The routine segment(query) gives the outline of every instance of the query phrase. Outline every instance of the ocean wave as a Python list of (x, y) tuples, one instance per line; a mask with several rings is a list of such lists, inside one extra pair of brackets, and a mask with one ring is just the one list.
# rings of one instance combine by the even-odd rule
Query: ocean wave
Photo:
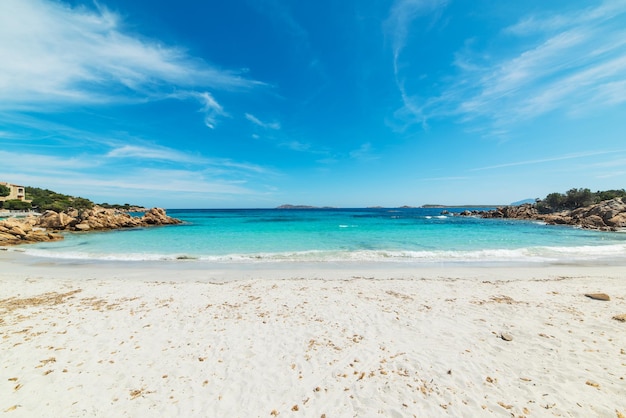
[(489, 249), (456, 251), (452, 250), (426, 250), (422, 251), (392, 250), (325, 251), (321, 250), (282, 252), (237, 253), (216, 255), (188, 254), (116, 253), (99, 254), (79, 251), (63, 252), (44, 249), (19, 249), (29, 256), (70, 260), (137, 261), (160, 261), (232, 263), (312, 262), (353, 262), (358, 261), (381, 262), (405, 262), (428, 263), (448, 262), (463, 263), (488, 262), (563, 262), (594, 261), (606, 259), (626, 258), (626, 244), (613, 244), (611, 245), (568, 247), (562, 246), (548, 246), (511, 249)]

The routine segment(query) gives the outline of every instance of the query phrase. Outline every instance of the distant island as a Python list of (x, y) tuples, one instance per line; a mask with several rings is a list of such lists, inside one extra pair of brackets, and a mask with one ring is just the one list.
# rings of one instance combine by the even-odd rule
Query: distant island
[(306, 205), (297, 205), (285, 204), (274, 208), (277, 209), (300, 210), (313, 209), (337, 209), (334, 207), (327, 206), (321, 207)]
[[(406, 209), (429, 208), (493, 208), (498, 207), (504, 205), (451, 205), (429, 204), (425, 204), (427, 205), (417, 206), (404, 205), (402, 206), (369, 206), (365, 209)], [(325, 206), (321, 207), (308, 205), (302, 205), (282, 204), (274, 209), (297, 210), (324, 209), (338, 209), (335, 207), (329, 206)]]
[(318, 209), (318, 208), (314, 206), (304, 205), (298, 205), (284, 204), (279, 206), (275, 208), (278, 209)]

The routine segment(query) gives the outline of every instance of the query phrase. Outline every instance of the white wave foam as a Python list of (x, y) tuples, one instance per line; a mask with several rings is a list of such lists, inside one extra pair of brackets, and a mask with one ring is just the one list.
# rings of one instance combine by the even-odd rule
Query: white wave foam
[(85, 252), (60, 252), (42, 249), (20, 249), (19, 251), (35, 257), (82, 260), (139, 261), (201, 261), (222, 263), (239, 262), (263, 263), (280, 262), (332, 262), (355, 261), (392, 262), (416, 262), (421, 263), (444, 262), (529, 262), (588, 261), (619, 258), (626, 258), (626, 244), (616, 244), (612, 245), (567, 247), (560, 246), (511, 249), (491, 249), (456, 251), (451, 250), (413, 251), (373, 250), (345, 251), (323, 251), (319, 250), (287, 252), (213, 255), (132, 253), (96, 254)]

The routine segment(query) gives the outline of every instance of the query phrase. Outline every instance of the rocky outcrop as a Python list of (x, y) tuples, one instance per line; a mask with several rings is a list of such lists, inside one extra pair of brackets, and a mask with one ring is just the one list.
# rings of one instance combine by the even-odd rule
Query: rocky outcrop
[(597, 204), (590, 206), (573, 210), (570, 214), (573, 222), (584, 226), (588, 225), (592, 228), (621, 228), (626, 227), (626, 203), (620, 198), (610, 200), (601, 202)]
[(59, 213), (49, 210), (43, 213), (39, 218), (37, 225), (42, 228), (56, 230), (63, 230), (67, 228), (74, 220), (74, 218), (63, 212)]
[(483, 212), (482, 217), (489, 218), (506, 218), (525, 219), (529, 220), (536, 219), (539, 214), (534, 206), (530, 204), (523, 204), (519, 206), (509, 206), (501, 207), (491, 211)]
[(145, 212), (144, 216), (141, 218), (143, 223), (146, 225), (159, 225), (178, 224), (182, 221), (167, 216), (165, 210), (161, 208), (153, 208)]
[(153, 208), (146, 211), (142, 217), (133, 216), (126, 212), (114, 209), (107, 209), (96, 205), (94, 208), (81, 211), (73, 210), (66, 213), (58, 213), (50, 211), (46, 212), (40, 217), (39, 226), (46, 228), (58, 230), (79, 231), (103, 230), (129, 228), (146, 226), (167, 225), (182, 223), (180, 220), (167, 216), (165, 210), (160, 208)]
[(28, 217), (30, 218), (16, 219), (8, 219), (0, 222), (0, 245), (13, 245), (60, 240), (63, 238), (58, 232), (50, 231), (35, 226), (38, 220), (34, 217)]
[(485, 218), (503, 218), (533, 220), (540, 220), (549, 224), (568, 225), (577, 226), (588, 229), (593, 229), (611, 231), (615, 231), (626, 227), (626, 203), (620, 197), (570, 211), (557, 212), (548, 214), (539, 214), (535, 206), (530, 204), (525, 204), (518, 206), (510, 206), (502, 207), (489, 211), (464, 211), (459, 216), (477, 216)]
[(95, 231), (150, 226), (180, 224), (180, 220), (167, 216), (165, 210), (158, 208), (153, 208), (145, 212), (142, 217), (132, 216), (128, 213), (114, 209), (108, 209), (97, 206), (91, 209), (79, 211), (75, 210), (59, 213), (50, 210), (45, 212), (40, 216), (21, 219), (11, 219), (0, 222), (0, 245), (11, 245), (36, 242), (60, 240), (63, 236), (57, 231)]

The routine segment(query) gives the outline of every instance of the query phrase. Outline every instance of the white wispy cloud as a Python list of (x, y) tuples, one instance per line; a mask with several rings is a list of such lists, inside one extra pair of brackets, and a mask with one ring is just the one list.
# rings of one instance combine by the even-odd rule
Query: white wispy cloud
[[(62, 192), (68, 189), (70, 194), (86, 197), (111, 195), (108, 199), (117, 199), (127, 196), (131, 201), (137, 192), (144, 193), (147, 198), (154, 198), (156, 192), (181, 193), (200, 193), (207, 197), (254, 195), (259, 194), (253, 185), (247, 185), (250, 180), (257, 179), (259, 174), (268, 175), (276, 174), (270, 170), (257, 165), (220, 158), (204, 158), (161, 147), (121, 146), (104, 155), (86, 154), (71, 158), (33, 153), (0, 151), (0, 178), (20, 184), (49, 188)], [(118, 161), (122, 159), (129, 159), (146, 161), (187, 163), (183, 166), (178, 166), (134, 164), (119, 166)]]
[(349, 154), (350, 158), (362, 161), (371, 161), (381, 158), (374, 153), (372, 145), (368, 142), (361, 145), (358, 149), (352, 150)]
[(217, 122), (218, 116), (227, 116), (227, 114), (224, 110), (222, 106), (218, 103), (210, 93), (206, 92), (202, 92), (195, 95), (198, 99), (203, 105), (201, 109), (205, 116), (204, 122), (207, 127), (214, 129)]
[(210, 170), (213, 174), (226, 175), (231, 175), (238, 173), (240, 177), (246, 173), (274, 175), (274, 170), (255, 164), (247, 163), (224, 158), (211, 158), (200, 156), (196, 154), (187, 153), (167, 147), (149, 144), (143, 145), (123, 145), (115, 146), (109, 152), (105, 154), (105, 158), (130, 159), (141, 160), (145, 161), (154, 160), (169, 163), (178, 163), (195, 165), (203, 167), (201, 169)]
[[(66, 177), (59, 176), (51, 177), (35, 172), (19, 173), (15, 178), (20, 180), (20, 184), (40, 186), (58, 191), (93, 199), (100, 203), (104, 200), (116, 199), (115, 202), (121, 203), (120, 199), (127, 199), (138, 204), (145, 204), (136, 200), (143, 196), (153, 199), (157, 192), (167, 193), (170, 199), (175, 200), (175, 196), (192, 193), (201, 194), (215, 199), (224, 196), (231, 196), (254, 195), (259, 194), (252, 188), (246, 187), (245, 183), (210, 178), (201, 172), (190, 170), (154, 169), (140, 169), (127, 173), (104, 177), (98, 174)], [(8, 179), (12, 177), (2, 177)]]
[(84, 156), (86, 155), (70, 157), (63, 157), (41, 154), (36, 154), (24, 152), (19, 153), (0, 150), (0, 158), (2, 170), (4, 171), (5, 175), (12, 176), (11, 172), (16, 170), (37, 171), (45, 173), (69, 173), (78, 170), (97, 167), (100, 163)]
[(277, 0), (258, 0), (250, 3), (258, 12), (264, 15), (271, 20), (285, 31), (287, 35), (287, 39), (292, 40), (294, 44), (299, 48), (310, 49), (310, 42), (308, 32), (298, 21), (294, 16), (288, 2)]
[(435, 20), (439, 14), (447, 5), (448, 0), (395, 0), (391, 8), (388, 16), (383, 25), (385, 33), (389, 36), (392, 44), (393, 58), (393, 65), (395, 81), (400, 94), (403, 105), (403, 109), (400, 110), (397, 115), (401, 118), (407, 117), (420, 119), (423, 124), (426, 124), (422, 109), (423, 105), (408, 92), (405, 86), (405, 81), (401, 75), (400, 64), (400, 57), (407, 44), (408, 38), (414, 21), (420, 17), (432, 15)]
[(3, 0), (0, 4), (0, 109), (46, 110), (42, 105), (58, 107), (73, 104), (105, 104), (165, 98), (174, 89), (188, 90), (249, 88), (261, 84), (232, 71), (223, 70), (191, 56), (181, 48), (166, 46), (155, 40), (146, 39), (127, 30), (120, 16), (102, 7), (95, 9), (72, 7), (63, 2), (44, 0)]
[(384, 23), (385, 31), (391, 38), (394, 57), (394, 68), (397, 72), (398, 57), (406, 45), (412, 23), (419, 17), (428, 15), (445, 7), (449, 1), (446, 0), (396, 0), (391, 7), (389, 15)]
[(276, 122), (264, 122), (255, 116), (249, 113), (245, 113), (245, 118), (249, 121), (256, 125), (265, 129), (279, 130), (281, 127), (280, 123)]
[(183, 152), (166, 147), (154, 145), (149, 146), (135, 145), (122, 145), (111, 150), (104, 156), (110, 158), (134, 158), (144, 160), (155, 160), (180, 163), (190, 163), (201, 164), (205, 162), (203, 158), (187, 154)]
[(417, 180), (424, 181), (442, 181), (446, 182), (451, 181), (464, 181), (472, 179), (470, 178), (472, 177), (462, 176), (445, 176), (443, 177), (428, 177), (420, 178)]
[(496, 169), (517, 166), (523, 166), (541, 164), (565, 160), (577, 159), (603, 155), (613, 155), (618, 151), (613, 150), (609, 151), (592, 151), (568, 154), (538, 159), (529, 160), (506, 163), (470, 169), (469, 171), (479, 171)]
[[(569, 113), (603, 105), (598, 98), (606, 95), (609, 85), (613, 105), (626, 101), (624, 86), (626, 79), (626, 31), (621, 30), (617, 33), (605, 33), (605, 29), (597, 27), (569, 29), (549, 37), (532, 49), (526, 50), (511, 59), (502, 60), (493, 67), (488, 67), (466, 75), (474, 78), (473, 92), (464, 87), (455, 86), (448, 93), (460, 100), (458, 107), (451, 110), (469, 119), (486, 116), (498, 124), (514, 121), (529, 119), (559, 108)], [(601, 42), (605, 51), (599, 54), (596, 46)]]
[(306, 143), (295, 140), (291, 141), (290, 141), (282, 143), (281, 146), (282, 146), (291, 150), (295, 151), (304, 152), (321, 153), (320, 151), (316, 151), (312, 149), (312, 147), (310, 143)]
[(505, 28), (505, 32), (509, 32), (519, 36), (524, 36), (552, 31), (557, 31), (575, 25), (582, 25), (589, 22), (610, 20), (616, 15), (624, 12), (625, 4), (618, 1), (605, 1), (597, 6), (574, 11), (567, 15), (556, 15), (552, 13), (546, 13), (542, 15), (536, 15), (526, 16), (521, 19), (515, 24)]
[(403, 106), (396, 115), (411, 123), (422, 123), (426, 120), (441, 117), (455, 117), (464, 122), (480, 122), (482, 131), (506, 135), (514, 124), (556, 111), (575, 116), (626, 103), (626, 29), (623, 24), (626, 13), (626, 2), (607, 1), (595, 7), (558, 14), (524, 16), (517, 23), (503, 29), (490, 44), (506, 41), (510, 46), (505, 52), (479, 48), (469, 40), (463, 50), (458, 51), (452, 64), (455, 70), (453, 76), (439, 80), (441, 86), (438, 94), (431, 97), (418, 99), (418, 91), (406, 91), (403, 82), (398, 83), (403, 102)]

